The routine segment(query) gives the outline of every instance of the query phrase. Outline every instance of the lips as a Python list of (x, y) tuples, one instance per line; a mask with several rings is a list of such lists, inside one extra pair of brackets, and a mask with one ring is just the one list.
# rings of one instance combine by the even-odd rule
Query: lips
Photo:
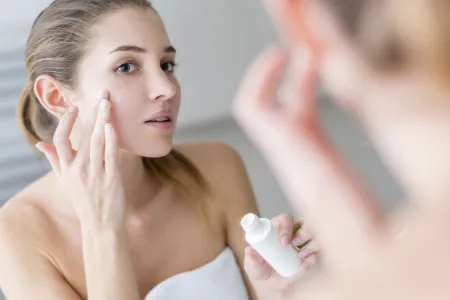
[(155, 114), (145, 121), (145, 123), (169, 123), (173, 121), (173, 116), (171, 111), (167, 110), (163, 110)]
[(159, 117), (145, 121), (145, 123), (161, 123), (172, 122), (172, 119), (169, 117)]

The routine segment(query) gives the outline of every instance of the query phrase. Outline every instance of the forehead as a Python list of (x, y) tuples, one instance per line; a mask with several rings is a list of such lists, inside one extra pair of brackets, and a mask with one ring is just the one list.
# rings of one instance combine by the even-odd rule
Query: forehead
[(92, 32), (91, 46), (99, 50), (111, 50), (122, 45), (134, 45), (148, 49), (150, 51), (162, 51), (166, 46), (171, 45), (163, 23), (160, 17), (152, 9), (138, 8), (129, 8), (123, 8), (106, 15), (91, 28)]

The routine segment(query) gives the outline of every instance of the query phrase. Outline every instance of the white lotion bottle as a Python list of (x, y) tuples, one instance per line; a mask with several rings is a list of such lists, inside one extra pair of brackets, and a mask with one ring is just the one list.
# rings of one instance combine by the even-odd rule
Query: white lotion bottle
[(248, 213), (241, 220), (241, 226), (245, 232), (245, 238), (248, 244), (253, 247), (280, 276), (285, 277), (291, 277), (298, 273), (300, 269), (300, 258), (296, 249), (290, 244), (285, 247), (281, 244), (279, 234), (276, 229), (268, 219), (264, 218), (260, 218), (252, 213)]

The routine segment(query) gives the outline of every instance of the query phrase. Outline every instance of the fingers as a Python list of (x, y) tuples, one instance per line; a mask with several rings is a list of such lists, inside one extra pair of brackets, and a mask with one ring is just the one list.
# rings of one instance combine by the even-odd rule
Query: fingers
[(111, 180), (116, 176), (119, 169), (119, 149), (118, 144), (117, 135), (111, 123), (107, 123), (105, 126), (105, 170), (107, 178)]
[(105, 145), (105, 124), (109, 121), (110, 115), (110, 104), (108, 100), (104, 99), (100, 103), (96, 122), (91, 138), (90, 145), (90, 169), (92, 176), (97, 176), (102, 173), (104, 169)]
[(78, 153), (76, 158), (77, 164), (89, 163), (90, 157), (90, 152), (91, 140), (94, 129), (97, 122), (99, 111), (99, 106), (102, 99), (107, 99), (107, 93), (102, 91), (102, 96), (96, 99), (97, 102), (95, 103), (93, 108), (88, 111), (86, 119), (83, 122), (83, 133), (81, 137)]
[(292, 243), (294, 246), (299, 247), (307, 243), (311, 243), (311, 241), (313, 238), (313, 233), (311, 227), (309, 223), (302, 223), (301, 228), (297, 231), (295, 233), (292, 238)]
[(78, 110), (76, 106), (71, 106), (67, 111), (61, 118), (57, 127), (54, 134), (53, 141), (57, 154), (59, 158), (59, 162), (61, 165), (57, 168), (67, 168), (71, 163), (74, 157), (72, 145), (70, 141), (70, 135), (78, 115)]
[(244, 267), (251, 280), (258, 280), (256, 281), (266, 280), (271, 277), (274, 272), (272, 268), (250, 245), (245, 250)]
[[(258, 59), (260, 66), (250, 68), (267, 74), (255, 73), (254, 78), (244, 80), (242, 89), (247, 97), (237, 99), (235, 111), (240, 112), (235, 115), (239, 123), (244, 130), (255, 143), (264, 156), (295, 209), (308, 217), (315, 229), (318, 242), (322, 245), (324, 259), (338, 263), (352, 253), (341, 245), (351, 245), (357, 247), (367, 245), (375, 228), (382, 217), (380, 212), (371, 201), (365, 188), (354, 179), (352, 174), (325, 138), (323, 133), (316, 124), (315, 115), (301, 115), (311, 121), (305, 123), (300, 119), (293, 127), (290, 116), (279, 112), (271, 113), (257, 105), (250, 108), (244, 101), (259, 102), (250, 97), (267, 97), (274, 94), (270, 89), (276, 89), (273, 79), (273, 67), (276, 63), (275, 55), (269, 51), (266, 55)], [(314, 99), (298, 99), (298, 101), (314, 101)], [(251, 89), (263, 89), (264, 93), (260, 91), (251, 91)]]
[(55, 147), (52, 145), (42, 142), (35, 144), (36, 148), (45, 155), (51, 166), (53, 170), (58, 176), (59, 177), (61, 173), (61, 167), (59, 159), (58, 154)]
[(285, 247), (289, 245), (291, 241), (292, 237), (292, 233), (294, 225), (294, 221), (293, 217), (287, 214), (283, 214), (271, 219), (271, 221), (275, 228), (277, 228), (280, 237), (281, 243)]
[(301, 268), (303, 271), (307, 271), (311, 270), (317, 266), (317, 260), (318, 262), (317, 255), (318, 254), (310, 254), (304, 257), (301, 256)]
[(295, 127), (298, 123), (309, 124), (313, 122), (316, 112), (316, 103), (315, 99), (318, 79), (318, 63), (306, 48), (297, 48), (292, 51), (290, 66), (290, 71), (283, 85), (285, 86), (285, 94), (283, 95), (286, 99), (283, 111), (292, 118)]
[(239, 116), (245, 116), (248, 110), (254, 107), (267, 107), (274, 103), (273, 102), (276, 87), (281, 76), (282, 67), (286, 59), (285, 53), (279, 48), (274, 47), (268, 49), (253, 62), (243, 79), (243, 83), (240, 88), (237, 95), (234, 107), (234, 113)]
[(267, 122), (272, 123), (276, 118), (276, 110), (273, 109), (274, 98), (279, 79), (281, 78), (282, 68), (287, 55), (279, 48), (271, 47), (258, 56), (250, 66), (244, 77), (233, 103), (233, 114), (237, 123), (242, 127), (252, 141), (259, 145), (267, 139), (267, 134), (274, 134), (271, 132), (264, 132), (260, 130), (261, 126), (267, 127)]

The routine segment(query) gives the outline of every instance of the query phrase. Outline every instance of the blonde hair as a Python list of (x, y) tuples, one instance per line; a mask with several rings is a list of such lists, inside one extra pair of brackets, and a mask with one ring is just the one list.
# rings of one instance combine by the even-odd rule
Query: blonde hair
[(374, 65), (383, 68), (418, 68), (437, 77), (444, 78), (447, 83), (450, 78), (450, 57), (448, 53), (450, 49), (450, 3), (446, 0), (410, 0), (406, 1), (390, 0), (340, 0), (336, 1), (326, 0), (337, 11), (351, 36), (355, 38), (365, 54), (370, 58)]
[[(17, 109), (18, 120), (22, 132), (29, 143), (34, 144), (42, 141), (52, 143), (54, 133), (59, 121), (40, 104), (33, 90), (33, 85), (39, 76), (44, 75), (53, 76), (63, 87), (74, 88), (77, 83), (76, 72), (78, 64), (85, 52), (85, 48), (90, 38), (89, 28), (101, 17), (113, 11), (126, 7), (135, 7), (141, 9), (154, 9), (149, 1), (145, 0), (55, 0), (37, 18), (32, 27), (26, 46), (26, 64), (29, 80), (20, 97)], [(193, 163), (187, 157), (173, 149), (167, 156), (158, 158), (142, 158), (144, 166), (157, 178), (182, 188), (184, 192), (192, 198), (199, 199), (204, 195), (208, 187), (205, 179)]]

